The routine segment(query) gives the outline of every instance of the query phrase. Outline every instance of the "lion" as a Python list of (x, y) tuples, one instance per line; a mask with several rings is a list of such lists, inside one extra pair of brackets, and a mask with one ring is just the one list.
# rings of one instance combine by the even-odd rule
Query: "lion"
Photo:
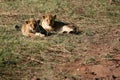
[(46, 35), (44, 34), (43, 34), (37, 31), (37, 27), (39, 27), (38, 23), (37, 22), (34, 18), (30, 18), (29, 20), (25, 21), (23, 25), (21, 26), (21, 30), (20, 28), (18, 25), (15, 26), (16, 30), (20, 30), (22, 31), (22, 33), (23, 35), (28, 37), (35, 38), (37, 36), (44, 37)]
[(67, 34), (71, 33), (76, 32), (76, 27), (72, 24), (64, 23), (59, 21), (55, 21), (56, 17), (56, 15), (46, 14), (48, 15), (44, 15), (42, 16), (41, 25), (46, 31), (51, 32), (49, 31), (54, 31), (60, 33), (67, 33)]

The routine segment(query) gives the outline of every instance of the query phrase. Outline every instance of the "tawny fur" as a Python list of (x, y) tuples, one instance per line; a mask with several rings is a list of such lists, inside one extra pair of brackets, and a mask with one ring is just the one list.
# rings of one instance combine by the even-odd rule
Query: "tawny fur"
[(30, 20), (24, 21), (26, 22), (22, 25), (21, 30), (23, 35), (28, 37), (35, 38), (37, 36), (44, 37), (46, 35), (36, 32), (37, 23), (35, 19), (33, 18), (28, 19)]
[(76, 29), (76, 27), (72, 25), (68, 24), (66, 24), (62, 22), (55, 21), (56, 17), (56, 15), (53, 15), (50, 14), (42, 16), (41, 24), (44, 29), (48, 31), (55, 31), (59, 33), (64, 33), (65, 32), (69, 34), (70, 32), (74, 32)]
[(53, 30), (52, 25), (54, 25), (54, 22), (55, 16), (49, 15), (45, 15), (43, 16), (42, 17), (42, 23), (41, 24), (44, 29), (48, 31), (52, 31)]

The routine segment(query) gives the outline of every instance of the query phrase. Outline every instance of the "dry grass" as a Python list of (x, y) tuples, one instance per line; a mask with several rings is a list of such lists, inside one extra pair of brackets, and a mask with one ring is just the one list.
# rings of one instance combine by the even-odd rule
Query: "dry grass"
[[(42, 80), (78, 80), (82, 79), (83, 80), (90, 79), (83, 76), (85, 75), (80, 74), (80, 71), (75, 73), (76, 67), (83, 65), (94, 65), (99, 64), (109, 66), (109, 65), (102, 62), (107, 61), (108, 63), (120, 55), (120, 10), (119, 1), (112, 5), (108, 3), (110, 1), (100, 0), (1, 0), (0, 3), (0, 38), (0, 80), (30, 80), (34, 78)], [(82, 32), (81, 34), (77, 35), (70, 34), (70, 35), (63, 34), (61, 35), (57, 34), (46, 37), (44, 39), (38, 38), (40, 37), (33, 39), (27, 38), (22, 36), (21, 32), (15, 31), (14, 27), (16, 24), (21, 25), (23, 21), (31, 17), (38, 18), (45, 13), (52, 13), (57, 15), (58, 20), (59, 20), (71, 23), (75, 23)], [(116, 62), (114, 64), (116, 67)], [(120, 76), (117, 76), (118, 79)], [(119, 64), (119, 60), (118, 62), (117, 64)]]

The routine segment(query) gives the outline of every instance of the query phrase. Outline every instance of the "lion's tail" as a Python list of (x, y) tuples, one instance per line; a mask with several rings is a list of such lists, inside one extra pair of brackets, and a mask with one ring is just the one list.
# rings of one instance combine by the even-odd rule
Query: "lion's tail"
[(21, 29), (21, 26), (15, 25), (15, 29), (18, 31), (22, 30)]

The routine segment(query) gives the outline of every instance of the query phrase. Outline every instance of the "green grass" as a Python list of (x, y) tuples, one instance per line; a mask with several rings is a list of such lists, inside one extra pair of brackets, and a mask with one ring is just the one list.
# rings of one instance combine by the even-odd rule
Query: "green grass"
[[(119, 36), (120, 16), (120, 6), (117, 4), (110, 5), (107, 1), (103, 0), (2, 0), (0, 3), (0, 37), (0, 80), (29, 80), (31, 79), (35, 76), (41, 80), (63, 80), (67, 78), (74, 80), (80, 79), (80, 78), (79, 74), (74, 75), (68, 71), (69, 72), (59, 71), (57, 66), (64, 64), (71, 63), (78, 62), (83, 64), (86, 65), (90, 63), (96, 63), (97, 60), (98, 62), (98, 57), (94, 57), (93, 58), (94, 54), (100, 53), (100, 55), (103, 55), (106, 51), (105, 52), (103, 48), (103, 53), (95, 52), (93, 50), (94, 44), (97, 47), (95, 48), (100, 47), (106, 43), (107, 45), (111, 45), (113, 49), (117, 48), (117, 51), (120, 51), (118, 47), (120, 45), (120, 41), (118, 40)], [(56, 14), (58, 20), (71, 23), (71, 22), (78, 26), (78, 30), (79, 29), (83, 31), (84, 32), (78, 35), (69, 34), (71, 35), (63, 34), (57, 34), (46, 37), (42, 39), (38, 37), (34, 39), (32, 39), (25, 37), (19, 32), (14, 29), (14, 27), (16, 24), (20, 25), (27, 19), (32, 17), (36, 18), (40, 18), (42, 14), (46, 14), (44, 13), (49, 13)], [(108, 54), (105, 58), (107, 59), (111, 59), (113, 57), (109, 56), (109, 51)], [(87, 56), (91, 56), (92, 57), (87, 57)], [(109, 35), (113, 35), (112, 37)]]

